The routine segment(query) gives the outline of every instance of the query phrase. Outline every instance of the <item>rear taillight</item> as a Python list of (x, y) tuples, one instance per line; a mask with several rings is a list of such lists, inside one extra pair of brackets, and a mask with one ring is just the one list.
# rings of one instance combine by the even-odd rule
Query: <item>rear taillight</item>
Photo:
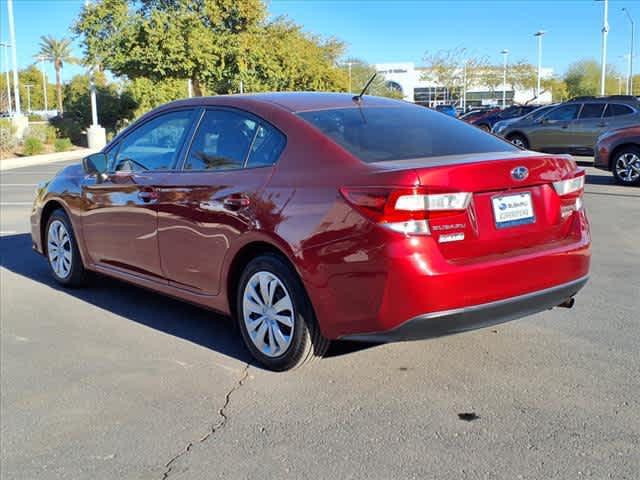
[(471, 199), (471, 193), (463, 192), (441, 193), (428, 193), (422, 187), (405, 188), (343, 187), (340, 191), (347, 202), (368, 218), (377, 223), (392, 230), (406, 234), (421, 235), (431, 234), (428, 219), (466, 210)]
[(585, 170), (583, 169), (578, 171), (574, 177), (553, 183), (553, 187), (560, 198), (561, 212), (562, 218), (567, 217), (575, 211), (581, 210), (583, 205), (582, 194), (583, 196), (585, 181)]

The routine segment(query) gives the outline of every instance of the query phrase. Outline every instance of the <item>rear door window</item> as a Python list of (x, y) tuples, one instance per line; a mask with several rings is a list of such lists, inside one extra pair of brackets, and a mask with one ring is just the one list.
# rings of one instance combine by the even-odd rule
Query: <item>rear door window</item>
[(449, 116), (442, 115), (424, 107), (408, 105), (397, 107), (346, 108), (300, 112), (298, 115), (321, 131), (335, 142), (355, 156), (366, 162), (370, 162), (454, 155), (496, 152), (515, 152), (519, 150), (509, 143), (486, 133), (475, 127)]
[(247, 161), (246, 166), (250, 168), (255, 167), (269, 166), (275, 164), (286, 144), (286, 139), (284, 135), (273, 127), (264, 124), (260, 124), (258, 128), (250, 150), (249, 157)]
[(243, 168), (246, 159), (258, 126), (256, 121), (242, 114), (227, 110), (207, 110), (201, 121), (184, 166), (184, 170), (222, 170)]
[(580, 119), (597, 119), (601, 118), (605, 108), (606, 104), (602, 103), (590, 103), (592, 104), (586, 103), (583, 107), (580, 113)]

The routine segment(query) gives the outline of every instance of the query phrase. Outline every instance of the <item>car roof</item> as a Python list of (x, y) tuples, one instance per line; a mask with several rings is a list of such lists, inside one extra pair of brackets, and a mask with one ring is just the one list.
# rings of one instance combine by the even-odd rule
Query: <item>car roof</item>
[(620, 103), (633, 105), (637, 107), (640, 103), (640, 101), (637, 97), (629, 95), (611, 95), (609, 96), (604, 96), (600, 97), (594, 96), (586, 96), (576, 97), (569, 100), (565, 103)]
[(364, 95), (359, 104), (354, 101), (354, 94), (348, 93), (308, 92), (272, 92), (268, 93), (238, 94), (207, 97), (197, 97), (177, 101), (182, 105), (196, 105), (200, 106), (221, 104), (222, 103), (229, 105), (234, 99), (243, 103), (266, 103), (276, 105), (292, 112), (345, 108), (360, 106), (364, 108), (373, 107), (392, 107), (413, 106), (413, 103), (376, 96)]

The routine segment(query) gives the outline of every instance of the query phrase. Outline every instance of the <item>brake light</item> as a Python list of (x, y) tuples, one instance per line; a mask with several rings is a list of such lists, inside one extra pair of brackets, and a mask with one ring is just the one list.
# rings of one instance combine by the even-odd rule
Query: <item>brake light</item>
[(554, 188), (559, 196), (566, 196), (577, 192), (581, 194), (584, 188), (585, 180), (585, 170), (579, 171), (575, 177), (553, 183)]
[(423, 187), (406, 188), (344, 187), (339, 190), (348, 203), (365, 216), (375, 222), (389, 229), (406, 234), (423, 235), (430, 235), (429, 218), (465, 211), (471, 200), (471, 193), (465, 192), (443, 193), (427, 193)]
[(570, 216), (573, 212), (581, 210), (583, 206), (582, 196), (584, 191), (585, 179), (585, 170), (582, 169), (572, 178), (559, 181), (553, 183), (553, 187), (560, 198), (561, 214), (563, 218)]

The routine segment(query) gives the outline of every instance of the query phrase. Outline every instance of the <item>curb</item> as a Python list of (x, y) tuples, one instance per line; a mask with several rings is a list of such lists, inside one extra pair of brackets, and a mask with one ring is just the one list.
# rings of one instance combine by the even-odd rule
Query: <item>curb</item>
[(38, 155), (27, 157), (17, 157), (4, 159), (0, 160), (0, 172), (10, 170), (26, 167), (41, 165), (58, 162), (80, 159), (99, 150), (87, 149), (80, 149), (67, 152), (62, 152)]

